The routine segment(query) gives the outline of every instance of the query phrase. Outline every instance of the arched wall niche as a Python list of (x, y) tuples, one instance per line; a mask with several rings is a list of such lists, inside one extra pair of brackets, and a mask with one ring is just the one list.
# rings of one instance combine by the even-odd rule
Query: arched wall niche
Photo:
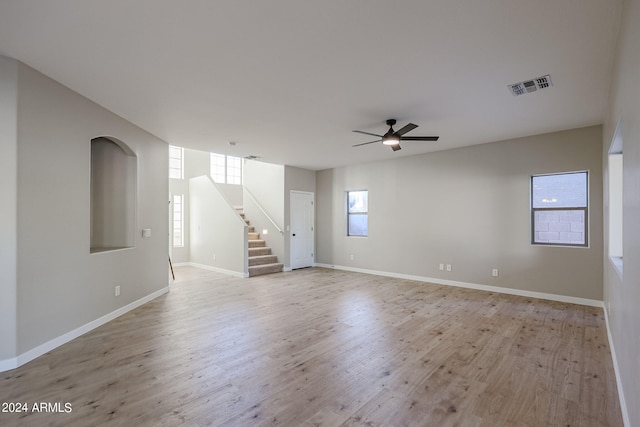
[(91, 217), (90, 252), (94, 253), (134, 247), (136, 235), (135, 231), (137, 180), (137, 158), (134, 151), (122, 141), (110, 136), (100, 136), (91, 140)]

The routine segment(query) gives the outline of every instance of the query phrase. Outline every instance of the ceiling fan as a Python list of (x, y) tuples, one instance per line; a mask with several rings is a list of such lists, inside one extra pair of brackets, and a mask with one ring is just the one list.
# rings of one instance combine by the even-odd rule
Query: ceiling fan
[(389, 126), (389, 130), (384, 135), (380, 135), (363, 131), (355, 130), (352, 132), (374, 136), (380, 138), (376, 140), (354, 145), (352, 146), (355, 147), (365, 145), (377, 142), (381, 142), (385, 145), (390, 146), (393, 151), (397, 151), (401, 149), (400, 144), (401, 141), (437, 141), (440, 136), (421, 136), (405, 137), (403, 135), (418, 127), (416, 124), (410, 123), (395, 132), (392, 126), (396, 124), (396, 119), (388, 119), (385, 123)]

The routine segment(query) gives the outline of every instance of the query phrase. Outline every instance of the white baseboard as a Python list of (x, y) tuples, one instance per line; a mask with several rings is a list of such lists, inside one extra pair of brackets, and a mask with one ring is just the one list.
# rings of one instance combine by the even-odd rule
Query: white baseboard
[(204, 269), (238, 277), (247, 278), (249, 277), (248, 273), (243, 273), (235, 271), (220, 268), (202, 264), (190, 262), (184, 264), (186, 265)]
[(632, 427), (630, 422), (622, 385), (621, 377), (614, 345), (610, 329), (609, 318), (609, 314), (605, 304), (604, 309), (604, 314), (607, 333), (611, 356), (612, 356), (613, 363), (616, 380), (617, 390), (623, 419), (623, 423), (625, 427)]
[(9, 359), (0, 360), (0, 372), (3, 372), (14, 369), (18, 367), (18, 362), (16, 357)]
[(563, 302), (603, 308), (603, 301), (561, 295), (501, 287), (464, 282), (447, 280), (436, 278), (381, 271), (328, 264), (316, 263), (315, 266), (333, 269), (356, 272), (375, 275), (403, 279), (437, 284), (442, 285), (459, 287), (506, 294)]
[(179, 267), (188, 266), (191, 264), (188, 262), (180, 262), (178, 263), (172, 263), (173, 267)]
[(17, 368), (54, 349), (104, 324), (168, 292), (170, 287), (165, 287), (129, 304), (77, 328), (19, 355), (15, 358), (3, 360), (0, 360), (0, 372)]

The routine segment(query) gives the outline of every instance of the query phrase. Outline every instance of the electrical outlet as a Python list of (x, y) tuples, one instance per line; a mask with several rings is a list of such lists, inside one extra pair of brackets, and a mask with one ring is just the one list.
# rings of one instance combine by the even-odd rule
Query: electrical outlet
[(216, 261), (216, 253), (213, 253), (213, 260)]
[(446, 265), (446, 270), (447, 272), (451, 272), (452, 270), (452, 266), (449, 264)]
[(445, 264), (441, 263), (439, 265), (439, 270), (442, 271), (444, 270), (444, 265)]
[(121, 289), (120, 285), (116, 285), (118, 286), (115, 286), (115, 297), (120, 296)]
[(498, 269), (494, 268), (493, 270), (492, 268), (492, 276), (494, 277), (498, 277), (499, 273)]
[(354, 254), (350, 254), (350, 260), (353, 261), (354, 259)]

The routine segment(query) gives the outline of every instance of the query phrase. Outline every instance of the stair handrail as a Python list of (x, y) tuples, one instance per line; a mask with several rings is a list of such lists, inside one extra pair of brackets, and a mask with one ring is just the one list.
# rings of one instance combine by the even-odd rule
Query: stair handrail
[(247, 186), (243, 186), (244, 191), (246, 192), (249, 197), (262, 213), (273, 225), (281, 235), (285, 235), (283, 231), (263, 208), (260, 204), (246, 187)]

